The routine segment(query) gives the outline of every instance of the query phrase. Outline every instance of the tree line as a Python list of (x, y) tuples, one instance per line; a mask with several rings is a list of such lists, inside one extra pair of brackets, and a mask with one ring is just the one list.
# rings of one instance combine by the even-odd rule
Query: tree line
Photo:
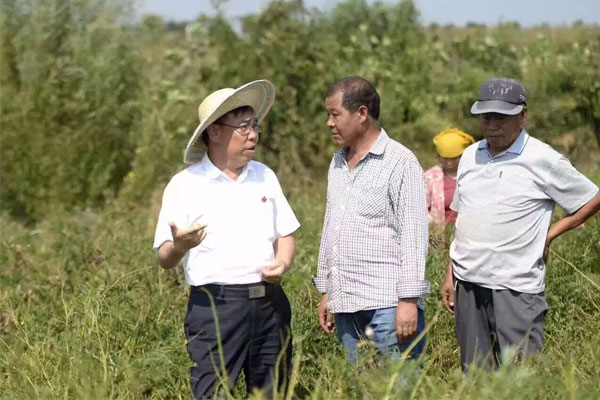
[(523, 28), (513, 22), (490, 28), (472, 24), (464, 28), (421, 24), (416, 6), (409, 0), (395, 4), (367, 4), (365, 0), (346, 0), (326, 14), (305, 6), (301, 0), (271, 2), (263, 11), (232, 22), (222, 15), (191, 17), (189, 23), (172, 23), (155, 16), (134, 18), (133, 1), (99, 0), (1, 0), (0, 140), (0, 205), (2, 212), (31, 223), (50, 213), (77, 208), (100, 207), (116, 199), (142, 205), (182, 164), (183, 150), (197, 123), (197, 105), (208, 93), (223, 87), (236, 87), (254, 79), (271, 79), (278, 91), (274, 107), (267, 118), (257, 157), (283, 174), (292, 172), (299, 183), (322, 178), (335, 147), (325, 126), (324, 98), (328, 85), (346, 75), (361, 75), (374, 83), (382, 98), (381, 122), (391, 136), (413, 149), (423, 163), (434, 161), (431, 138), (444, 127), (457, 126), (479, 138), (478, 121), (469, 115), (469, 105), (475, 100), (480, 82), (491, 76), (512, 76), (522, 81), (530, 92), (528, 130), (577, 160), (598, 149), (600, 142), (600, 27), (577, 24), (572, 26)]

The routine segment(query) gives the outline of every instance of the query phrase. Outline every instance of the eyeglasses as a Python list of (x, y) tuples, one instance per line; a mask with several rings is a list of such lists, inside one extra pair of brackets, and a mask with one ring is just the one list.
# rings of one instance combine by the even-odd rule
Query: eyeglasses
[(237, 130), (240, 135), (245, 137), (250, 135), (249, 134), (254, 130), (257, 134), (261, 134), (262, 125), (257, 123), (250, 125), (252, 124), (242, 124), (238, 126), (228, 124), (224, 123), (215, 123), (215, 124), (229, 127), (234, 128)]

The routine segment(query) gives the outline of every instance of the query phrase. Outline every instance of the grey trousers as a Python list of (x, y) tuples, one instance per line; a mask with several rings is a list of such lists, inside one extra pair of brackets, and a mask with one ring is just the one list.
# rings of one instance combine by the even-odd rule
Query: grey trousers
[(540, 351), (543, 347), (544, 318), (548, 308), (544, 292), (533, 294), (522, 293), (511, 290), (499, 290), (486, 288), (467, 282), (455, 279), (455, 312), (456, 332), (460, 348), (461, 358), (461, 363), (463, 370), (473, 363), (480, 367), (492, 369), (498, 366), (502, 353), (510, 347), (516, 347), (519, 355), (533, 354)]

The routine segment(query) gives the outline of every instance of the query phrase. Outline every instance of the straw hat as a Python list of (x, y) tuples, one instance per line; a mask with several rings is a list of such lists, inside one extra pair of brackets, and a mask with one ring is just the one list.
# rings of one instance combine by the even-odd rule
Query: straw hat
[(244, 106), (252, 106), (259, 124), (262, 121), (269, 111), (274, 101), (275, 95), (275, 88), (273, 84), (267, 80), (258, 80), (246, 84), (236, 89), (230, 88), (221, 89), (214, 92), (207, 96), (198, 107), (198, 114), (200, 122), (188, 143), (184, 156), (184, 163), (191, 164), (201, 161), (204, 155), (207, 151), (207, 147), (202, 140), (201, 136), (204, 130), (222, 116), (235, 109)]

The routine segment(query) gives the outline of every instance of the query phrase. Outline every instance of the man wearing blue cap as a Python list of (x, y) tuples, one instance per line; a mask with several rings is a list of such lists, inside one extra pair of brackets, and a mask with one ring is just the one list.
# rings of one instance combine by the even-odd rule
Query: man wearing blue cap
[[(450, 249), (450, 259), (445, 280), (441, 289), (442, 300), (446, 309), (455, 315), (457, 335), (461, 353), (461, 363), (464, 368), (473, 363), (481, 367), (493, 368), (498, 365), (499, 356), (510, 347), (518, 348), (518, 355), (537, 353), (543, 346), (544, 319), (547, 309), (545, 293), (546, 252), (553, 240), (563, 233), (583, 223), (600, 209), (600, 196), (598, 187), (574, 168), (568, 159), (544, 143), (530, 136), (524, 129), (527, 113), (527, 92), (519, 81), (507, 78), (490, 78), (481, 85), (477, 100), (471, 108), (471, 114), (480, 115), (482, 132), (485, 139), (468, 147), (463, 154), (457, 173), (457, 187), (451, 208), (458, 212), (455, 236)], [(553, 210), (557, 202), (568, 214), (550, 227)]]

